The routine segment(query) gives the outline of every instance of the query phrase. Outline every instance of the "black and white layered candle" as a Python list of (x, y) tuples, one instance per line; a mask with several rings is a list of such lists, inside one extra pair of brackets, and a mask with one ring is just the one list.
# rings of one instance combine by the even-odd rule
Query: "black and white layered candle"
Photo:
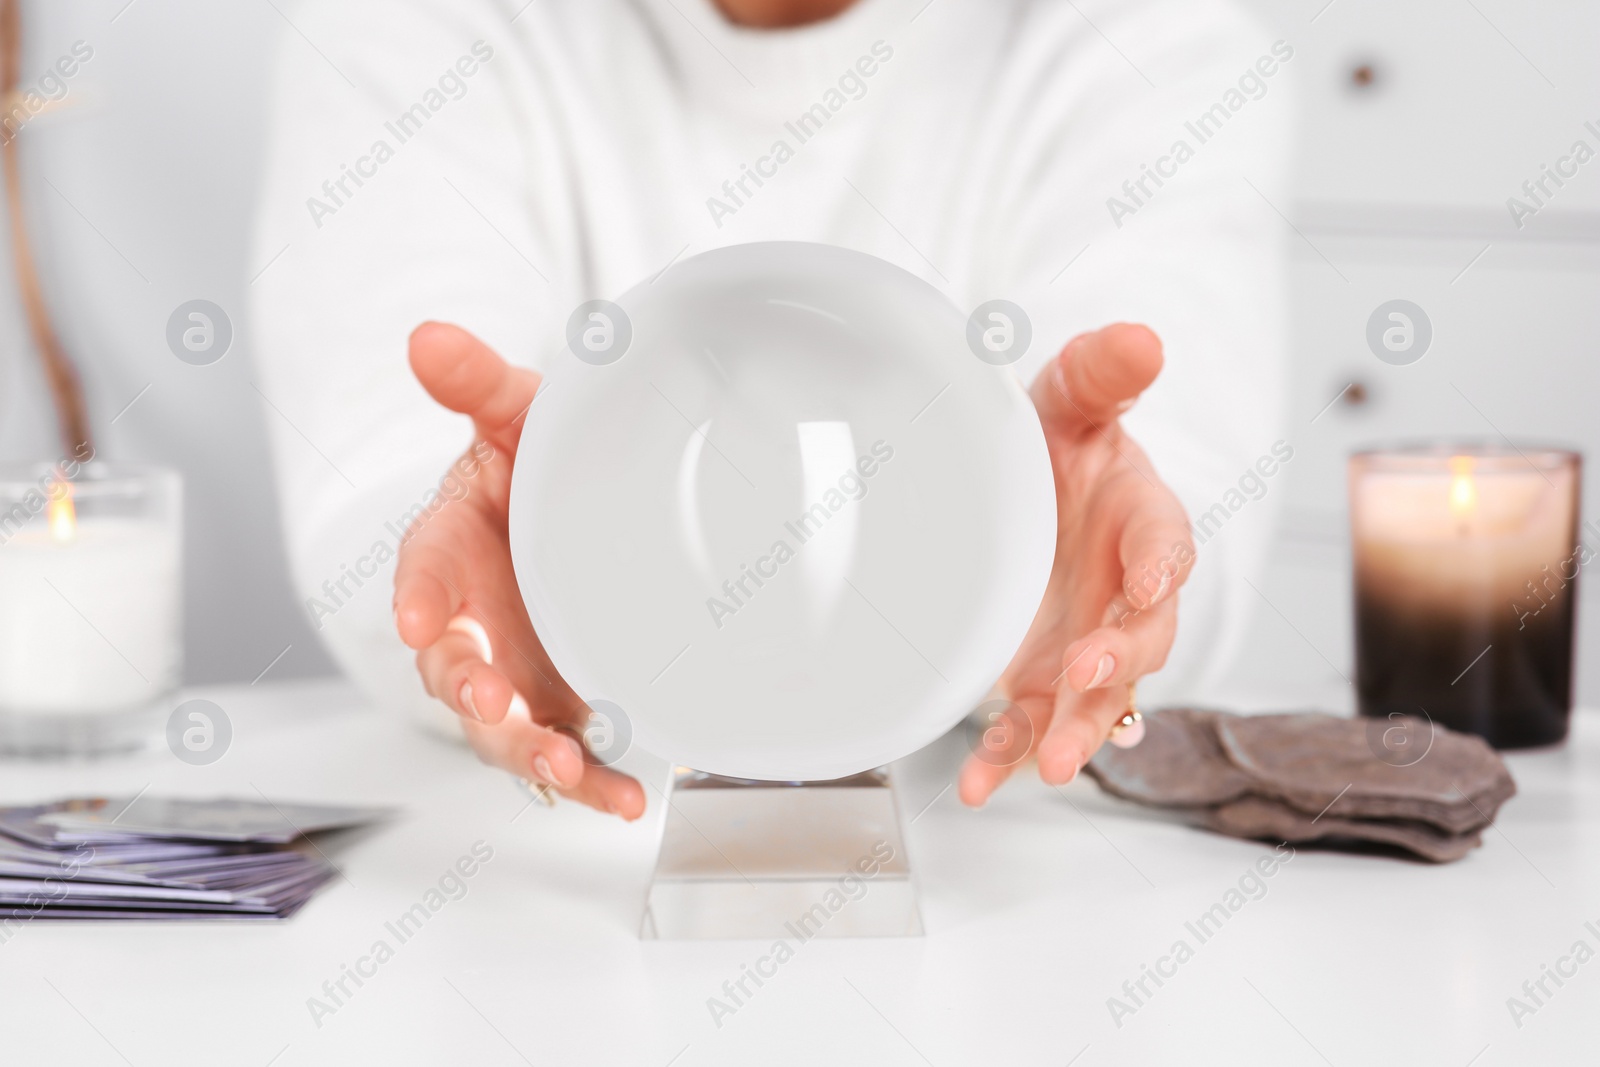
[(1366, 716), (1410, 715), (1482, 737), (1499, 749), (1555, 744), (1566, 737), (1571, 702), (1574, 616), (1578, 572), (1595, 553), (1578, 540), (1581, 457), (1567, 451), (1469, 446), (1432, 446), (1358, 453), (1351, 460), (1349, 474), (1355, 590), (1355, 648), (1359, 709)]

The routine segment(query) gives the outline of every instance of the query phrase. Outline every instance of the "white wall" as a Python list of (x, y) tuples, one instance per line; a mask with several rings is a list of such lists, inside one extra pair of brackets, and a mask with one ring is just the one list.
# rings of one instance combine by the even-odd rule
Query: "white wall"
[[(1301, 111), (1299, 197), (1281, 207), (1300, 232), (1294, 278), (1294, 460), (1274, 486), (1288, 510), (1239, 682), (1265, 700), (1313, 685), (1330, 705), (1350, 703), (1330, 661), (1346, 670), (1351, 650), (1342, 461), (1353, 444), (1399, 436), (1512, 434), (1600, 446), (1600, 426), (1589, 414), (1600, 376), (1593, 351), (1600, 324), (1600, 160), (1590, 164), (1522, 231), (1513, 226), (1504, 201), (1600, 118), (1600, 9), (1585, 0), (1333, 0), (1247, 0), (1247, 5), (1295, 47)], [(268, 265), (244, 260), (266, 68), (273, 47), (312, 47), (286, 26), (281, 0), (31, 0), (26, 5), (29, 82), (81, 38), (95, 49), (59, 112), (37, 118), (23, 134), (28, 202), (49, 295), (67, 344), (83, 363), (102, 452), (114, 458), (164, 462), (183, 469), (189, 481), (188, 655), (192, 680), (252, 679), (286, 647), (270, 678), (329, 669), (292, 596), (279, 547), (263, 420), (242, 322), (228, 357), (207, 368), (180, 363), (164, 344), (165, 321), (177, 304), (201, 296), (236, 311), (251, 278)], [(0, 458), (41, 458), (55, 443), (17, 307), (8, 260), (0, 266)], [(1435, 325), (1433, 350), (1412, 367), (1382, 365), (1364, 345), (1365, 321), (1375, 305), (1398, 296), (1422, 304)], [(1318, 411), (1350, 380), (1364, 383), (1370, 401)], [(1375, 70), (1371, 88), (1357, 88), (1350, 72), (1365, 62)], [(1582, 671), (1579, 689), (1595, 700), (1597, 679)], [(1592, 664), (1600, 643), (1583, 629)]]
[[(1282, 494), (1286, 512), (1247, 651), (1236, 672), (1240, 686), (1269, 703), (1312, 688), (1328, 706), (1351, 707), (1353, 695), (1331, 665), (1348, 674), (1352, 642), (1344, 459), (1354, 447), (1405, 438), (1520, 438), (1600, 450), (1593, 398), (1600, 383), (1600, 158), (1587, 164), (1519, 230), (1505, 202), (1581, 138), (1600, 149), (1600, 135), (1584, 130), (1585, 119), (1600, 127), (1600, 7), (1580, 0), (1334, 0), (1246, 0), (1246, 5), (1296, 49), (1300, 116), (1293, 278), (1292, 436), (1297, 456), (1271, 491)], [(1413, 366), (1391, 366), (1376, 359), (1365, 342), (1366, 319), (1379, 304), (1397, 297), (1420, 304), (1434, 325), (1433, 345)], [(1579, 700), (1600, 700), (1600, 633), (1588, 626), (1600, 587), (1580, 579)], [(1349, 382), (1361, 383), (1369, 400), (1319, 411)], [(1600, 490), (1600, 470), (1590, 463), (1585, 480), (1588, 500)], [(1374, 75), (1365, 89), (1351, 75), (1365, 64)]]
[[(266, 0), (29, 0), (24, 6), (24, 84), (31, 85), (80, 39), (94, 55), (70, 81), (62, 107), (34, 118), (20, 133), (28, 213), (48, 298), (64, 342), (82, 364), (100, 455), (113, 460), (161, 462), (181, 469), (187, 481), (187, 666), (191, 681), (252, 680), (287, 647), (268, 678), (331, 670), (292, 596), (278, 539), (261, 400), (252, 386), (251, 355), (239, 315), (250, 278), (264, 265), (245, 262), (268, 62), (286, 24)], [(0, 460), (39, 460), (59, 454), (53, 422), (17, 302), (10, 256), (0, 263)], [(165, 343), (166, 320), (179, 303), (206, 298), (233, 314), (236, 336), (229, 354), (211, 366), (191, 366), (176, 359)]]

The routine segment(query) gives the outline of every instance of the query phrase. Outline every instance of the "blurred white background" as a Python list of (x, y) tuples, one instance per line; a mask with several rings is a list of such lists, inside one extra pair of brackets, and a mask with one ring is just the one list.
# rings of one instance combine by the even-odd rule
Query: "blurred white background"
[[(1583, 0), (1251, 0), (1245, 5), (1292, 47), (1299, 100), (1297, 196), (1279, 208), (1295, 235), (1290, 463), (1269, 487), (1285, 507), (1251, 641), (1236, 674), (1241, 699), (1349, 706), (1350, 633), (1343, 467), (1348, 450), (1362, 443), (1429, 436), (1514, 437), (1600, 448), (1600, 423), (1587, 415), (1600, 375), (1592, 350), (1600, 328), (1600, 159), (1586, 164), (1519, 230), (1505, 202), (1582, 139), (1600, 148), (1599, 66), (1600, 7)], [(308, 41), (294, 27), (290, 0), (30, 0), (25, 5), (25, 87), (81, 40), (93, 49), (59, 107), (32, 120), (22, 134), (26, 203), (47, 296), (65, 342), (81, 363), (103, 456), (173, 465), (187, 477), (187, 673), (193, 683), (314, 675), (330, 671), (285, 568), (264, 421), (278, 417), (257, 390), (243, 309), (248, 285), (275, 261), (248, 246), (270, 57), (276, 47), (317, 48), (337, 57), (339, 41)], [(0, 460), (47, 460), (60, 448), (6, 258), (0, 264)], [(180, 303), (211, 299), (231, 314), (236, 337), (226, 357), (207, 367), (179, 362), (165, 344), (166, 320)], [(1401, 297), (1422, 306), (1434, 326), (1430, 351), (1412, 366), (1385, 365), (1366, 346), (1366, 322), (1377, 305)], [(1596, 700), (1595, 655), (1582, 656), (1580, 699)], [(1592, 652), (1600, 649), (1580, 620), (1580, 642)], [(1247, 507), (1229, 525), (1262, 520)], [(1600, 592), (1585, 583), (1582, 613)]]

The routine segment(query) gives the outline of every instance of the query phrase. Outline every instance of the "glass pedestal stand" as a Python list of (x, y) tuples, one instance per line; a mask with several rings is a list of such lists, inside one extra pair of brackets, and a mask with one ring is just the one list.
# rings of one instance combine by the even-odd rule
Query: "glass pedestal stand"
[(817, 937), (920, 936), (923, 929), (895, 797), (886, 767), (837, 781), (789, 783), (729, 779), (680, 767), (674, 770), (663, 837), (640, 930), (643, 939), (781, 939), (793, 944)]

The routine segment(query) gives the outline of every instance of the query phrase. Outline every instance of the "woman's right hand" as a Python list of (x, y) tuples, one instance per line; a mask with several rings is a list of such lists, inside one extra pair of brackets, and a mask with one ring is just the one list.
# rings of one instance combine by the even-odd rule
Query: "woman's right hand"
[(535, 372), (511, 366), (469, 332), (448, 324), (424, 323), (410, 337), (410, 365), (421, 384), (443, 407), (472, 417), (476, 438), (456, 470), (465, 475), (466, 492), (416, 523), (400, 549), (395, 582), (394, 613), (401, 639), (418, 651), (417, 664), (427, 691), (460, 716), (469, 741), (481, 760), (536, 783), (548, 783), (562, 795), (632, 821), (644, 813), (646, 799), (638, 781), (586, 758), (580, 740), (589, 708), (556, 672), (533, 629), (514, 575), (508, 541), (508, 505), (513, 463), (522, 427), (541, 380)]

